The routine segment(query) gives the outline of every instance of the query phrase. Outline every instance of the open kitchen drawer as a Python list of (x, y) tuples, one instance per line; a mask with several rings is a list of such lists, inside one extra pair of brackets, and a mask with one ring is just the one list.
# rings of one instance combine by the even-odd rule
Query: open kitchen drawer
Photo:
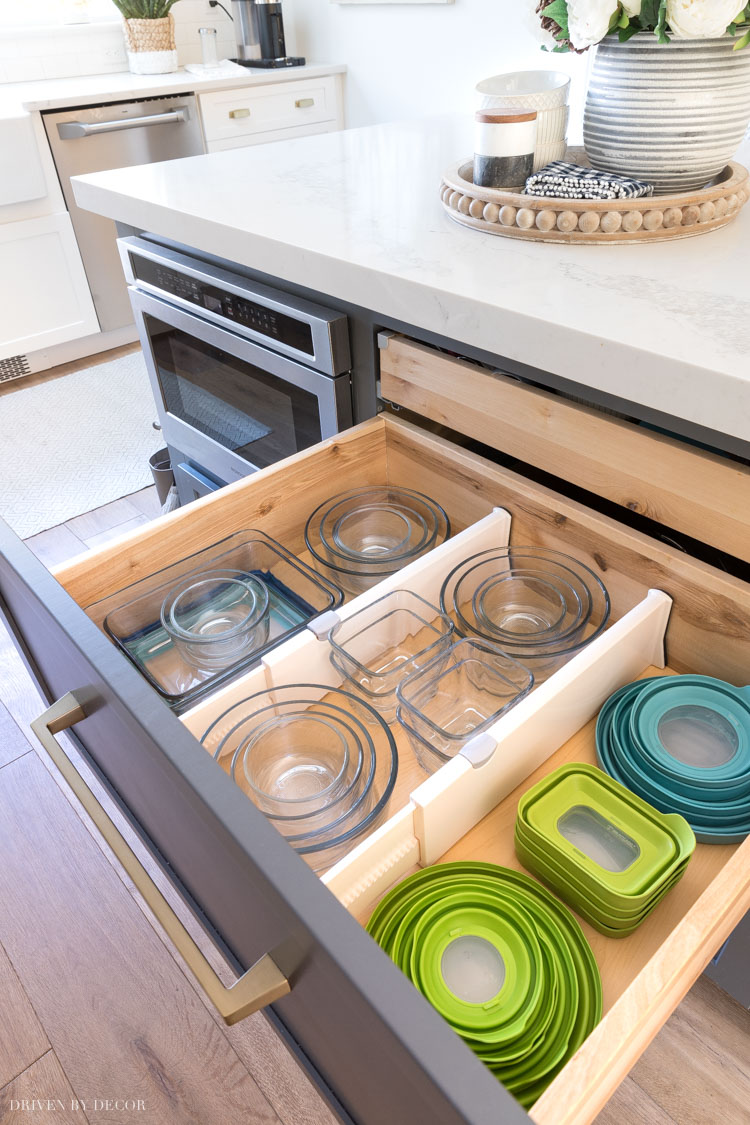
[[(660, 638), (668, 605), (656, 589), (673, 599), (666, 636), (668, 664), (675, 671), (695, 671), (744, 683), (750, 612), (749, 586), (397, 419), (380, 417), (155, 522), (49, 574), (10, 531), (0, 534), (0, 587), (5, 613), (49, 700), (74, 690), (85, 717), (72, 713), (76, 738), (239, 971), (269, 955), (292, 988), (272, 1008), (307, 1060), (355, 1121), (375, 1125), (385, 1121), (459, 1123), (526, 1121), (526, 1115), (369, 938), (358, 921), (393, 879), (419, 862), (471, 856), (513, 865), (511, 827), (517, 794), (503, 786), (476, 784), (498, 755), (476, 769), (468, 759), (453, 762), (391, 803), (391, 819), (320, 879), (300, 860), (80, 608), (236, 530), (256, 527), (303, 554), (302, 532), (308, 513), (337, 488), (390, 481), (425, 491), (445, 506), (457, 532), (502, 507), (512, 515), (511, 542), (557, 547), (579, 557), (601, 574), (612, 596), (612, 626), (601, 636), (597, 659), (581, 668), (585, 651), (504, 718), (508, 745), (530, 754), (524, 768), (548, 771), (566, 757), (591, 758), (590, 718), (606, 690), (660, 662)], [(597, 936), (594, 943), (605, 981), (607, 1015), (531, 1113), (537, 1122), (589, 1122), (750, 905), (750, 843), (733, 847), (700, 847), (682, 882), (637, 933), (616, 942)], [(541, 713), (554, 715), (555, 737), (550, 742), (546, 721), (527, 737)], [(280, 650), (259, 671), (264, 676), (283, 662)], [(393, 846), (406, 842), (409, 853), (394, 860)], [(441, 800), (462, 812), (440, 812)], [(280, 995), (272, 977), (266, 995)]]

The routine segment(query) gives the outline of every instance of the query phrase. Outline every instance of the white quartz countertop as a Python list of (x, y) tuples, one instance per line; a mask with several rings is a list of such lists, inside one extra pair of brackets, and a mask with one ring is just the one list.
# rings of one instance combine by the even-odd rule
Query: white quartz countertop
[(325, 64), (273, 69), (250, 69), (234, 64), (224, 64), (218, 76), (191, 73), (182, 68), (172, 73), (156, 75), (135, 75), (128, 72), (117, 72), (95, 75), (0, 85), (0, 118), (16, 116), (22, 111), (36, 111), (97, 104), (117, 100), (142, 98), (195, 91), (200, 92), (299, 80), (346, 72), (346, 66), (339, 64)]
[[(750, 442), (750, 205), (726, 228), (697, 238), (635, 246), (560, 246), (493, 237), (458, 226), (443, 211), (438, 192), (441, 171), (471, 150), (471, 121), (454, 118), (376, 126), (81, 177), (74, 181), (77, 199), (83, 207), (422, 328)], [(738, 156), (750, 159), (750, 144)]]

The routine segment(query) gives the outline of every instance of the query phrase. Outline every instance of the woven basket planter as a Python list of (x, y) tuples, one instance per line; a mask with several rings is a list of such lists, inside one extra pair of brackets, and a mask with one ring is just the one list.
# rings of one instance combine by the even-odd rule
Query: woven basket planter
[(174, 33), (174, 16), (170, 13), (167, 17), (156, 19), (127, 19), (123, 20), (129, 68), (132, 73), (144, 74), (168, 73), (177, 70), (177, 56)]

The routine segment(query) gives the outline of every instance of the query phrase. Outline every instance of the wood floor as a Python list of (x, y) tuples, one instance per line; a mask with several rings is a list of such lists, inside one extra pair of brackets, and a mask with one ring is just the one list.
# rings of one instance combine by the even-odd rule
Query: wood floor
[[(334, 1117), (283, 1044), (260, 1014), (227, 1030), (202, 997), (164, 933), (35, 742), (28, 723), (45, 708), (6, 632), (0, 627), (0, 1125), (136, 1125), (334, 1125)], [(596, 1121), (598, 1125), (743, 1125), (750, 1122), (750, 1014), (708, 981), (699, 980)], [(29, 539), (29, 547), (50, 567), (158, 514), (155, 490), (146, 489)], [(227, 981), (227, 969), (89, 772), (86, 777), (208, 956)], [(77, 758), (73, 744), (60, 737), (68, 753)]]

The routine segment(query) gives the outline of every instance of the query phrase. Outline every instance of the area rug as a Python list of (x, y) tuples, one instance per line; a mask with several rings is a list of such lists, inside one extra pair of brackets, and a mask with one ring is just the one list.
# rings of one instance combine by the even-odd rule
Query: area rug
[(152, 484), (148, 458), (161, 446), (160, 434), (152, 428), (157, 412), (142, 355), (140, 351), (49, 381), (0, 396), (0, 514), (21, 537), (26, 538)]

